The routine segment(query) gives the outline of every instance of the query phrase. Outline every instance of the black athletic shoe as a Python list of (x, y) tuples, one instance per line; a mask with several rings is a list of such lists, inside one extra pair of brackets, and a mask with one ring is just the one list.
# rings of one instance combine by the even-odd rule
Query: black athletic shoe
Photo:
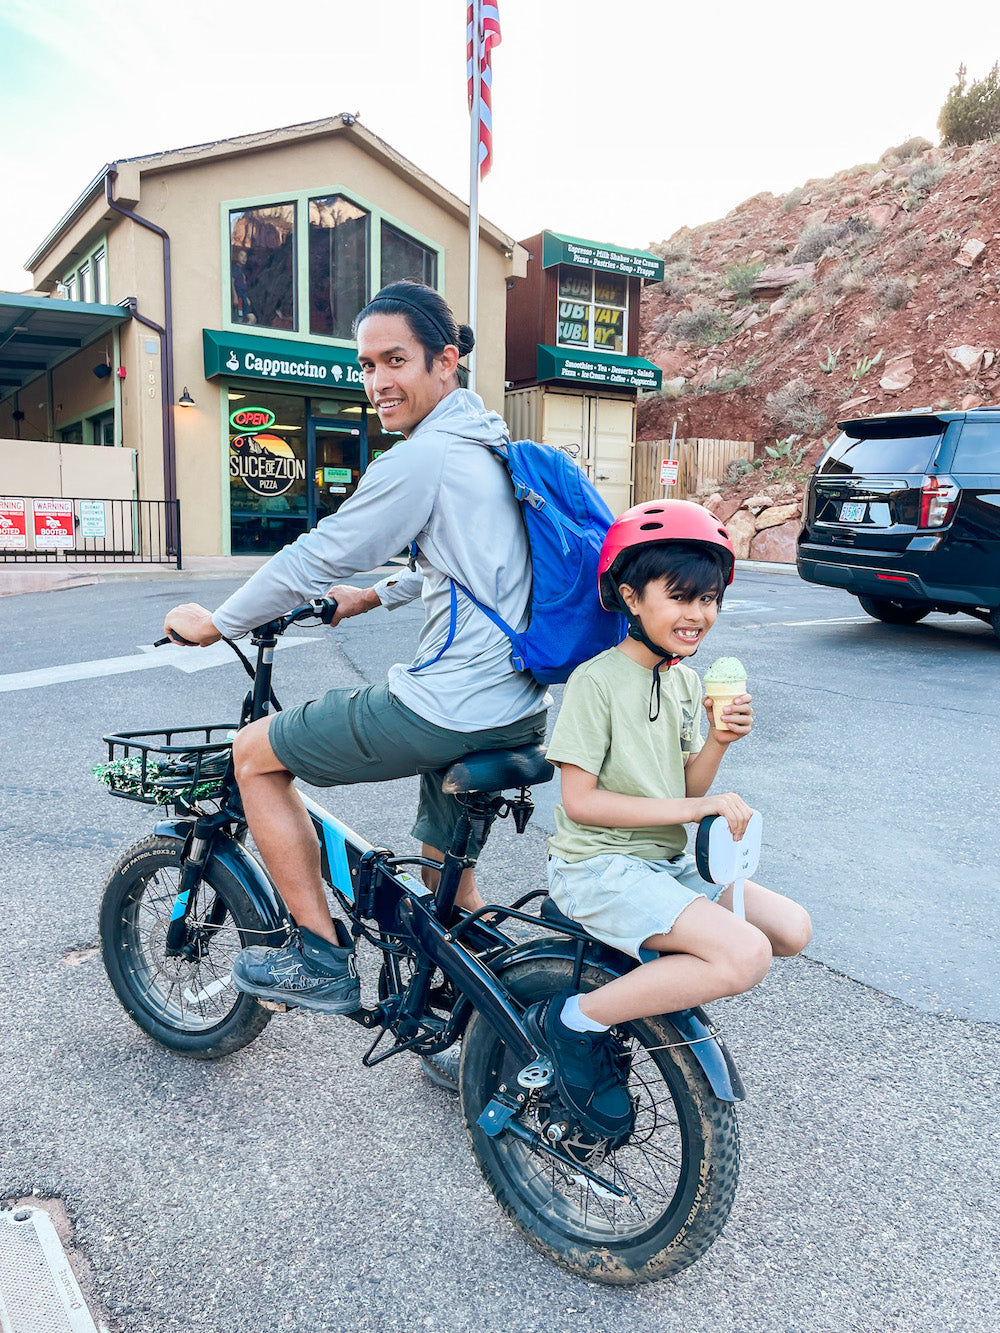
[(525, 1028), (536, 1044), (552, 1061), (557, 1088), (569, 1108), (578, 1115), (584, 1128), (602, 1137), (620, 1140), (631, 1132), (634, 1119), (634, 1108), (628, 1093), (624, 1063), (616, 1058), (615, 1044), (610, 1032), (578, 1032), (567, 1028), (558, 1015), (571, 992), (564, 992), (528, 1007), (523, 1016)]
[(232, 981), (236, 989), (259, 998), (329, 1014), (341, 1014), (356, 1011), (360, 1006), (360, 990), (353, 949), (335, 946), (308, 931), (300, 930), (293, 933), (288, 943), (280, 948), (249, 947), (242, 950), (233, 964)]

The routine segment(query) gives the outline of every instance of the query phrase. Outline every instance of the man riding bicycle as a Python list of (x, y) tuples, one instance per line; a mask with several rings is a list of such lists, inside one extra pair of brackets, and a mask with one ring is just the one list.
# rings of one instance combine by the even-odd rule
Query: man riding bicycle
[[(339, 602), (334, 624), (382, 605), (391, 610), (422, 595), (426, 614), (414, 663), (391, 667), (386, 685), (331, 690), (320, 698), (251, 723), (234, 738), (234, 765), (250, 832), (298, 928), (282, 949), (245, 948), (233, 968), (233, 984), (250, 994), (336, 1015), (355, 1010), (361, 1002), (352, 949), (339, 946), (324, 893), (317, 838), (292, 779), (320, 787), (421, 775), (418, 815), (413, 830), (427, 858), (441, 860), (458, 814), (456, 798), (442, 794), (439, 770), (472, 751), (540, 743), (545, 737), (546, 690), (528, 673), (513, 670), (509, 639), (466, 597), (459, 595), (451, 634), (454, 579), (516, 628), (524, 625), (531, 586), (530, 556), (525, 530), (504, 465), (484, 445), (500, 443), (505, 433), (502, 418), (459, 384), (458, 361), (475, 346), (471, 328), (457, 325), (447, 302), (430, 287), (407, 281), (384, 287), (356, 318), (355, 329), (366, 393), (385, 430), (406, 437), (368, 467), (354, 495), (313, 529), (278, 553), (214, 613), (194, 603), (177, 606), (165, 617), (165, 631), (200, 646), (240, 634), (325, 591)], [(362, 590), (335, 581), (379, 566), (415, 541), (416, 567)], [(464, 874), (456, 903), (471, 911), (482, 905), (471, 870)]]

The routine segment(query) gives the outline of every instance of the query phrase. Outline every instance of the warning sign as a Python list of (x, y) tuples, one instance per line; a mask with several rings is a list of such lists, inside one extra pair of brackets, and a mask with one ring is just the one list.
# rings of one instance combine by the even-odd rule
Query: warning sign
[(0, 548), (26, 550), (27, 544), (26, 508), (24, 499), (0, 497)]
[(679, 469), (679, 459), (661, 459), (660, 484), (667, 486), (671, 486), (677, 484)]
[(50, 549), (71, 548), (74, 544), (74, 520), (72, 499), (32, 499), (34, 543), (36, 549)]

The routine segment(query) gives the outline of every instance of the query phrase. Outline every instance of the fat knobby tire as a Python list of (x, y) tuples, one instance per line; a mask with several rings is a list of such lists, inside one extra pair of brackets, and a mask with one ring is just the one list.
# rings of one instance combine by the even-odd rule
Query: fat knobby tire
[[(738, 1180), (739, 1142), (735, 1107), (716, 1097), (691, 1050), (663, 1017), (630, 1022), (623, 1030), (632, 1051), (630, 1088), (639, 1099), (635, 1129), (629, 1142), (593, 1165), (598, 1175), (635, 1190), (637, 1205), (620, 1204), (607, 1190), (595, 1189), (582, 1177), (553, 1164), (550, 1159), (506, 1134), (491, 1139), (476, 1122), (501, 1082), (517, 1092), (516, 1073), (500, 1037), (476, 1011), (464, 1036), (460, 1081), (463, 1111), (474, 1155), (494, 1196), (523, 1235), (553, 1261), (586, 1280), (613, 1285), (635, 1285), (674, 1274), (698, 1259), (717, 1238), (730, 1212)], [(504, 983), (519, 1004), (526, 1005), (569, 986), (572, 966), (560, 959), (526, 959), (503, 974)], [(583, 989), (590, 989), (611, 978), (595, 968), (584, 968)]]
[(191, 916), (195, 925), (215, 907), (211, 918), (201, 928), (200, 958), (191, 960), (170, 959), (165, 954), (166, 930), (181, 868), (182, 845), (177, 839), (152, 835), (135, 844), (122, 855), (108, 878), (100, 905), (100, 937), (104, 966), (115, 993), (128, 1014), (143, 1031), (170, 1050), (195, 1059), (212, 1060), (233, 1053), (258, 1037), (272, 1015), (252, 997), (235, 991), (228, 977), (232, 959), (242, 946), (264, 942), (266, 925), (236, 877), (218, 861), (210, 862), (198, 894), (198, 910)]

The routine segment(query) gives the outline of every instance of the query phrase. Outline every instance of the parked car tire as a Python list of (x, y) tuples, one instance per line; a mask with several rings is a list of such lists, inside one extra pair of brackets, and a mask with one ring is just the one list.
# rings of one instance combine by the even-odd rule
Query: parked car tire
[(1000, 639), (1000, 607), (996, 607), (990, 613), (989, 622), (997, 638)]
[(916, 602), (858, 596), (859, 603), (867, 614), (885, 623), (900, 625), (912, 625), (926, 617), (933, 608), (928, 605)]

